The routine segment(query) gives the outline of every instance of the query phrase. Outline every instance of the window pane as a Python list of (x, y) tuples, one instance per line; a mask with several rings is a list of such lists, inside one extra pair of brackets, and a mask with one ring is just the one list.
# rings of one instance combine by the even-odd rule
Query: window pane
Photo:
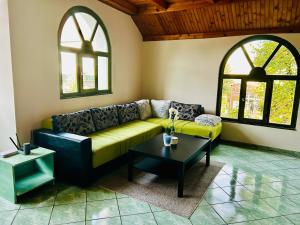
[(94, 51), (108, 52), (108, 47), (106, 37), (103, 30), (102, 30), (101, 26), (98, 26), (94, 39), (92, 43), (92, 44)]
[(296, 81), (275, 80), (273, 84), (272, 100), (271, 105), (270, 120), (269, 122), (271, 123), (287, 125), (291, 125), (292, 114), (293, 110), (294, 97), (296, 88)]
[(246, 44), (244, 46), (249, 56), (255, 67), (262, 67), (278, 45), (278, 43), (274, 41), (266, 40), (256, 40), (258, 41), (253, 41)]
[(78, 91), (77, 76), (77, 59), (76, 54), (72, 53), (61, 52), (61, 63), (62, 81), (62, 85), (63, 93), (73, 93)]
[(107, 90), (109, 89), (108, 70), (109, 65), (107, 57), (98, 57), (98, 89), (101, 90)]
[(95, 89), (95, 59), (93, 58), (87, 57), (83, 57), (82, 60), (82, 68), (83, 84), (83, 88), (84, 90)]
[(61, 36), (61, 46), (68, 47), (77, 48), (81, 48), (82, 44), (82, 42), (79, 34), (75, 24), (74, 20), (72, 16), (70, 16), (67, 20), (63, 28)]
[(90, 41), (95, 27), (97, 22), (96, 21), (91, 15), (84, 13), (76, 13), (75, 16), (77, 20), (84, 38), (86, 41)]
[(250, 72), (252, 68), (251, 67), (241, 47), (240, 47), (232, 53), (227, 61), (225, 68), (224, 74), (228, 74), (235, 75), (233, 74), (240, 75), (249, 75)]
[(266, 88), (266, 83), (264, 82), (247, 82), (245, 105), (244, 118), (251, 119), (255, 119), (262, 120), (263, 118), (264, 105)]
[(222, 96), (221, 105), (221, 117), (236, 119), (238, 118), (239, 104), (240, 97), (241, 81), (240, 79), (224, 79), (223, 82)]
[(297, 65), (296, 61), (294, 57), (291, 53), (286, 47), (282, 46), (279, 50), (275, 55), (268, 65), (267, 64), (266, 71), (267, 75), (297, 75)]

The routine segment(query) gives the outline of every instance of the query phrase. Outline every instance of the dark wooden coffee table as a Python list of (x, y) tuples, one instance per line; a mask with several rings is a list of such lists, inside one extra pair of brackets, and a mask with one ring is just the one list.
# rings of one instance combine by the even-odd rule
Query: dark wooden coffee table
[(210, 165), (211, 140), (206, 138), (201, 138), (180, 134), (175, 134), (179, 138), (179, 142), (176, 148), (170, 147), (165, 147), (163, 143), (163, 138), (161, 134), (150, 140), (129, 149), (128, 156), (129, 160), (128, 165), (128, 180), (132, 182), (133, 176), (133, 168), (135, 168), (147, 172), (162, 176), (173, 176), (177, 178), (178, 182), (178, 197), (183, 197), (184, 180), (185, 172), (189, 168), (206, 155), (206, 166)]

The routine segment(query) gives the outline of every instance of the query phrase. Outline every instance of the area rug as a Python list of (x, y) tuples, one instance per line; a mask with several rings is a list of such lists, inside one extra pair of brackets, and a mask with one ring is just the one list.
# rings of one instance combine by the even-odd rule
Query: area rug
[(137, 199), (147, 202), (156, 206), (170, 211), (175, 214), (189, 218), (194, 211), (211, 183), (223, 166), (224, 164), (218, 162), (212, 161), (210, 166), (206, 167), (204, 162), (201, 161), (197, 163), (186, 172), (184, 188), (184, 198), (177, 198), (177, 181), (173, 178), (159, 177), (152, 174), (134, 170), (133, 182), (129, 182), (127, 179), (127, 167), (125, 166), (99, 180), (99, 183), (104, 187), (112, 190), (116, 192), (122, 193)]

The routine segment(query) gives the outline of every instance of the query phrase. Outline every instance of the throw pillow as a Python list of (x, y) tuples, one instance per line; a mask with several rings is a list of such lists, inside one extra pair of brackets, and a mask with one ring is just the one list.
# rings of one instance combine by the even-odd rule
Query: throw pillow
[(200, 125), (207, 126), (215, 126), (220, 123), (221, 123), (222, 120), (221, 117), (213, 115), (207, 114), (203, 114), (195, 118), (195, 122)]
[(136, 103), (128, 103), (130, 104), (117, 105), (119, 121), (120, 125), (122, 123), (124, 123), (139, 119), (139, 116), (138, 107)]
[(151, 100), (151, 104), (153, 117), (164, 118), (168, 118), (169, 116), (169, 111), (171, 101), (169, 100)]
[(118, 114), (117, 107), (115, 106), (105, 106), (107, 107), (96, 108), (92, 108), (91, 111), (93, 120), (97, 131), (102, 130), (106, 128), (108, 128), (119, 125)]
[(65, 114), (57, 115), (58, 116), (53, 116), (53, 126), (55, 131), (58, 132), (64, 132), (76, 134), (81, 135), (85, 135), (96, 131), (95, 126), (93, 122), (92, 117), (90, 110), (83, 110), (77, 112)]
[(201, 105), (195, 104), (187, 104), (181, 103), (174, 101), (171, 102), (171, 107), (176, 109), (178, 111), (179, 115), (179, 119), (181, 120), (185, 120), (194, 121), (196, 117), (200, 115), (202, 110), (202, 109)]
[(141, 120), (145, 120), (151, 117), (152, 115), (151, 107), (150, 105), (150, 101), (148, 100), (138, 100), (140, 101), (136, 101), (136, 102), (138, 106), (140, 117)]

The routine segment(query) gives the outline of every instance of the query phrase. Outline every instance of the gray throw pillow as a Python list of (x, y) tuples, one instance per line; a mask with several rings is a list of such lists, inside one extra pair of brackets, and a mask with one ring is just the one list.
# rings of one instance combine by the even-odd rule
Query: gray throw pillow
[(92, 108), (91, 111), (93, 120), (97, 131), (112, 127), (119, 125), (118, 114), (117, 107), (115, 106), (105, 106), (107, 107), (96, 108)]
[(139, 119), (139, 116), (138, 107), (136, 103), (128, 103), (130, 104), (117, 105), (119, 121), (120, 125), (122, 123), (124, 123)]
[(164, 118), (168, 118), (169, 116), (169, 110), (171, 101), (169, 100), (151, 100), (151, 104), (152, 112), (153, 117)]
[(178, 111), (179, 115), (179, 119), (181, 120), (185, 120), (194, 121), (196, 117), (202, 114), (202, 109), (201, 105), (197, 104), (189, 104), (181, 103), (174, 101), (172, 101), (171, 104), (171, 108), (175, 108)]
[(80, 111), (66, 114), (56, 115), (58, 116), (53, 116), (53, 126), (55, 131), (58, 132), (64, 132), (76, 134), (80, 135), (84, 135), (92, 133), (96, 131), (95, 126), (93, 122), (92, 117), (90, 110), (84, 110)]
[(140, 118), (141, 120), (145, 120), (151, 117), (152, 116), (152, 112), (150, 104), (150, 101), (146, 99), (141, 100), (137, 101), (136, 101), (139, 111)]

